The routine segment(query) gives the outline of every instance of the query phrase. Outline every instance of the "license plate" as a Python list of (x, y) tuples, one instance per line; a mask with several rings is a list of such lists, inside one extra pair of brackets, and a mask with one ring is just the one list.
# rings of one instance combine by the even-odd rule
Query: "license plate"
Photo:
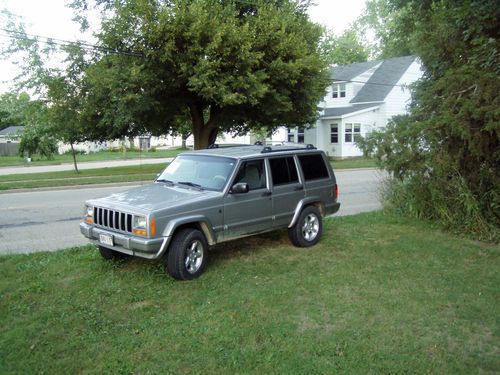
[(113, 237), (113, 236), (105, 234), (100, 234), (99, 237), (99, 241), (100, 243), (105, 245), (114, 246)]

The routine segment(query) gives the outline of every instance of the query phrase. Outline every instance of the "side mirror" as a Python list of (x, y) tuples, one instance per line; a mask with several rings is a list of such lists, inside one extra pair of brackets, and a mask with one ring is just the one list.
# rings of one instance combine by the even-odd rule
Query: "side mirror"
[(235, 183), (237, 184), (233, 185), (230, 191), (230, 193), (235, 194), (247, 193), (249, 191), (249, 187), (247, 183), (243, 182), (239, 182), (241, 183)]

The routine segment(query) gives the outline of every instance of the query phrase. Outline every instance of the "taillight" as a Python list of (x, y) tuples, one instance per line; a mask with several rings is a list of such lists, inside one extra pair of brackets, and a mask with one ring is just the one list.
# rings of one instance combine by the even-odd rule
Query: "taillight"
[(336, 183), (332, 190), (332, 196), (336, 199), (338, 199), (339, 195), (339, 189), (337, 184)]

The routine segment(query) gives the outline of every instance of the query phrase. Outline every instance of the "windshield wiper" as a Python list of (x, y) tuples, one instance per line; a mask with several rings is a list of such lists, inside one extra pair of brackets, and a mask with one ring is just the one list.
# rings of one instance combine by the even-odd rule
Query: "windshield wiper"
[(205, 190), (204, 189), (201, 185), (190, 182), (178, 182), (178, 184), (186, 185), (192, 187), (197, 188), (201, 190)]
[(154, 182), (160, 182), (165, 183), (170, 185), (174, 185), (173, 181), (168, 180), (164, 179), (158, 179)]

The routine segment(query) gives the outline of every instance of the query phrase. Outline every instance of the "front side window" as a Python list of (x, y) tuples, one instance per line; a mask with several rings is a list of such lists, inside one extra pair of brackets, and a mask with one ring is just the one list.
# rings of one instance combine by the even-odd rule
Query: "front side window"
[(332, 97), (335, 98), (342, 98), (346, 97), (346, 84), (344, 83), (337, 83), (332, 85)]
[(173, 160), (157, 179), (158, 183), (165, 182), (169, 182), (181, 185), (189, 184), (210, 190), (216, 190), (221, 191), (234, 168), (236, 163), (234, 159), (223, 157), (219, 157), (195, 155), (180, 155)]
[(269, 160), (270, 164), (272, 177), (274, 185), (281, 185), (298, 182), (298, 175), (295, 163), (293, 157), (284, 157), (282, 158), (273, 158)]
[(331, 124), (331, 143), (338, 143), (338, 124)]
[(258, 160), (246, 161), (242, 163), (239, 170), (234, 183), (238, 183), (243, 182), (247, 183), (250, 191), (259, 189), (266, 188), (266, 177), (264, 163), (263, 158)]
[(325, 165), (325, 161), (321, 154), (312, 154), (310, 155), (301, 155), (298, 157), (304, 177), (305, 181), (320, 179), (329, 177), (327, 166)]

